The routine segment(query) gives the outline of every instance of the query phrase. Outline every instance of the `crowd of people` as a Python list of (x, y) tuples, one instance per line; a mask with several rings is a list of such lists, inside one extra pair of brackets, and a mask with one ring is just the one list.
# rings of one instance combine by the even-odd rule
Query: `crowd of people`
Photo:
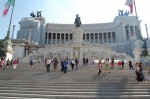
[(18, 65), (19, 61), (18, 57), (16, 60), (9, 60), (9, 58), (6, 60), (5, 58), (1, 58), (0, 61), (0, 66), (1, 70), (3, 68), (10, 68), (8, 67), (13, 66), (13, 69), (16, 69)]
[[(55, 56), (54, 58), (46, 58), (45, 61), (46, 71), (49, 72), (50, 72), (50, 67), (51, 69), (53, 65), (54, 70), (57, 70), (57, 67), (60, 62), (61, 70), (62, 72), (67, 73), (68, 67), (70, 65), (72, 70), (76, 69), (77, 70), (78, 70), (79, 60), (77, 58), (73, 59), (62, 58), (58, 60)], [(141, 81), (146, 81), (144, 75), (143, 71), (144, 63), (143, 65), (140, 61), (139, 63), (137, 62), (134, 63), (130, 61), (129, 60), (128, 65), (130, 70), (135, 70), (136, 78), (136, 79), (139, 83)], [(110, 73), (110, 67), (112, 70), (115, 66), (114, 58), (111, 59), (111, 62), (107, 57), (102, 63), (102, 60), (99, 60), (97, 67), (98, 67), (98, 75), (100, 75), (101, 76), (103, 64), (104, 64), (105, 68), (104, 66), (104, 73)], [(13, 69), (16, 69), (18, 65), (19, 61), (19, 59), (13, 60), (6, 59), (8, 60), (4, 59), (6, 58), (1, 58), (0, 61), (0, 68), (10, 68), (8, 67), (13, 66)], [(118, 70), (122, 70), (124, 69), (124, 65), (125, 63), (123, 59), (119, 60), (121, 61), (118, 61), (117, 66), (118, 64)], [(29, 63), (30, 65), (30, 70), (34, 69), (33, 68), (33, 65), (36, 65), (37, 60), (35, 59), (31, 59)], [(148, 65), (146, 78), (150, 81), (150, 61), (149, 59)], [(88, 66), (89, 62), (88, 58), (83, 58), (83, 66)]]
[[(138, 63), (139, 62), (132, 63), (130, 60), (128, 64), (130, 70), (134, 70), (135, 67), (136, 80), (139, 81), (137, 82), (144, 81), (142, 82), (146, 81), (144, 75), (143, 71), (142, 71), (144, 66), (145, 65), (140, 62)], [(98, 67), (98, 75), (102, 76), (101, 75), (102, 69), (102, 64), (106, 65), (105, 66), (104, 71), (106, 73), (110, 73), (110, 66), (113, 70), (114, 66), (114, 60), (112, 57), (111, 62), (109, 62), (109, 59), (104, 60), (104, 62), (101, 61), (103, 60), (99, 60), (97, 67)], [(120, 70), (124, 69), (124, 61), (122, 58), (119, 62), (118, 60), (118, 70)], [(150, 61), (149, 59), (148, 65), (147, 72), (146, 76), (148, 81), (150, 81)]]
[(56, 57), (54, 58), (49, 58), (45, 59), (46, 70), (49, 72), (50, 72), (50, 68), (52, 64), (54, 68), (54, 70), (57, 70), (57, 66), (59, 62), (61, 65), (61, 71), (65, 73), (67, 73), (68, 67), (70, 64), (73, 71), (74, 69), (74, 65), (77, 71), (78, 69), (79, 60), (77, 58), (73, 59), (70, 60), (66, 58), (61, 58), (59, 61)]

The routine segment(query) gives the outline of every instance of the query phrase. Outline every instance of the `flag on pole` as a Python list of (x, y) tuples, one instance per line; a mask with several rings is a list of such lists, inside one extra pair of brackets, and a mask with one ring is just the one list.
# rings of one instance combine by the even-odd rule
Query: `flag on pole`
[(7, 16), (7, 13), (9, 9), (10, 6), (14, 6), (15, 0), (8, 0), (5, 5), (5, 10), (3, 12), (3, 18), (6, 14)]
[(126, 0), (125, 6), (126, 5), (130, 7), (130, 14), (133, 14), (133, 0)]

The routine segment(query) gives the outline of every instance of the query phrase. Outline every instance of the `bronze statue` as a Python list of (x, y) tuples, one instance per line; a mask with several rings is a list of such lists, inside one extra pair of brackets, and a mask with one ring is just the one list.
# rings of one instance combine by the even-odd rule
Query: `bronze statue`
[(74, 24), (76, 24), (76, 27), (80, 27), (81, 23), (82, 24), (79, 16), (78, 15), (77, 13), (76, 18)]
[(42, 15), (41, 16), (41, 11), (37, 11), (37, 16), (35, 15), (33, 11), (30, 13), (30, 16), (35, 17), (41, 17)]
[(32, 12), (31, 14), (30, 12), (30, 16), (35, 17), (35, 15), (33, 11)]
[(37, 11), (37, 17), (41, 17), (41, 11)]

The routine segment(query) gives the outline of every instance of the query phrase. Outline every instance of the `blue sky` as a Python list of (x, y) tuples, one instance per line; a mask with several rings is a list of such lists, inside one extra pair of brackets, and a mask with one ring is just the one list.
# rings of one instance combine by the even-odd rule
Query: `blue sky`
[[(16, 25), (14, 38), (16, 38), (16, 34), (19, 29), (19, 25), (18, 23), (21, 19), (22, 18), (26, 17), (30, 17), (30, 12), (34, 11), (34, 12), (38, 11), (42, 11), (42, 16), (46, 18), (46, 22), (51, 23), (68, 23), (72, 24), (74, 23), (75, 15), (78, 14), (81, 18), (82, 24), (87, 23), (85, 24), (92, 23), (99, 23), (112, 22), (114, 18), (114, 17), (118, 15), (118, 10), (129, 10), (129, 7), (125, 5), (125, 1), (127, 0), (16, 0), (13, 17), (11, 29), (11, 34), (13, 25)], [(146, 36), (145, 26), (144, 24), (148, 23), (148, 28), (150, 28), (150, 12), (148, 11), (150, 3), (149, 0), (136, 0), (137, 11), (138, 13), (139, 19), (143, 20), (142, 21), (141, 26), (142, 34), (145, 38)], [(4, 4), (8, 1), (6, 0), (0, 0), (0, 12), (1, 10), (0, 19), (0, 39), (4, 39), (7, 33), (10, 17), (12, 6), (9, 10), (8, 14), (4, 17), (2, 15), (4, 8)], [(135, 14), (136, 13), (132, 14), (135, 15)]]

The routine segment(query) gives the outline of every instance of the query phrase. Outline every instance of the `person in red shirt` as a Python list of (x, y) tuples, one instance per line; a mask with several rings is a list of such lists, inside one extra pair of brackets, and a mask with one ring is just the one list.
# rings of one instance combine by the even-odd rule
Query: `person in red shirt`
[(16, 69), (17, 67), (17, 65), (18, 63), (16, 59), (13, 63), (13, 69)]
[(120, 60), (118, 63), (118, 70), (121, 69), (122, 63)]

